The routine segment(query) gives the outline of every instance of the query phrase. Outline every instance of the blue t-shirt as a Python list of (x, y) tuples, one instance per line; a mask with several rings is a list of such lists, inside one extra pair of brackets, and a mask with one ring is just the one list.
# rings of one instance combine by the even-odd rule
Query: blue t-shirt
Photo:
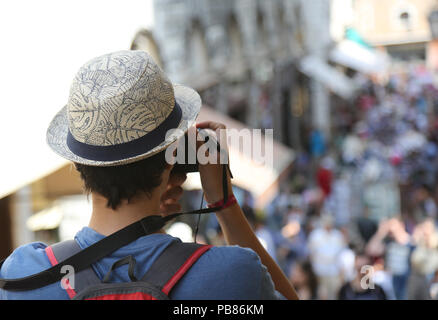
[[(283, 298), (275, 289), (271, 278), (265, 266), (263, 266), (257, 254), (252, 250), (234, 246), (225, 246), (223, 247), (213, 247), (203, 255), (199, 259), (173, 289), (170, 294), (170, 299), (181, 300), (265, 300)], [(115, 261), (130, 255), (136, 259), (135, 277), (140, 280), (157, 258), (173, 241), (181, 241), (167, 234), (153, 234), (140, 238), (126, 246), (119, 249), (109, 256), (102, 259), (92, 265), (94, 270), (101, 280)], [(0, 271), (0, 277), (10, 279), (23, 277), (38, 273), (52, 266), (45, 252), (46, 244), (39, 242), (35, 242), (17, 248), (5, 261)], [(59, 282), (41, 288), (24, 292), (0, 290), (0, 299), (65, 300), (70, 298)], [(89, 227), (85, 227), (74, 236), (82, 250), (105, 237)], [(126, 265), (118, 268), (112, 272), (112, 282), (129, 282), (128, 266)]]

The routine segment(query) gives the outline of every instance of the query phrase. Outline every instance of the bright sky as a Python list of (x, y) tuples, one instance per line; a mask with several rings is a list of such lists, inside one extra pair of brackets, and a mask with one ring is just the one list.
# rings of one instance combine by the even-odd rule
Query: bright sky
[(136, 32), (141, 28), (151, 28), (153, 24), (153, 0), (77, 0), (73, 1), (45, 0), (0, 1), (0, 108), (1, 112), (0, 137), (0, 198), (9, 193), (63, 165), (64, 160), (52, 152), (46, 145), (45, 139), (47, 127), (52, 118), (67, 102), (70, 84), (79, 67), (93, 57), (110, 52), (129, 48)]

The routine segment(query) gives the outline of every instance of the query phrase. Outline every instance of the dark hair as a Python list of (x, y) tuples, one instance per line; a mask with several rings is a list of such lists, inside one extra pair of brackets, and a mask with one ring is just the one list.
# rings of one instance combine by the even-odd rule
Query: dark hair
[(161, 184), (161, 177), (166, 166), (165, 156), (165, 152), (161, 152), (143, 160), (124, 165), (101, 167), (95, 166), (91, 166), (75, 163), (75, 166), (84, 182), (84, 188), (87, 193), (95, 192), (100, 194), (108, 200), (107, 206), (115, 209), (120, 205), (122, 200), (130, 200), (139, 193), (143, 192), (150, 196), (153, 190)]

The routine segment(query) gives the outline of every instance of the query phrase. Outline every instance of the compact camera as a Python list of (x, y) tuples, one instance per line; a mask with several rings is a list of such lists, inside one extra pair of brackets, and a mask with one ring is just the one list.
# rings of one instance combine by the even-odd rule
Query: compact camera
[[(195, 163), (193, 164), (189, 164), (189, 154), (191, 153), (196, 155), (196, 150), (194, 150), (194, 146), (189, 144), (189, 140), (187, 134), (184, 137), (184, 163), (175, 163), (174, 167), (173, 167), (172, 171), (178, 173), (186, 173), (197, 172), (199, 171), (199, 167), (197, 157), (195, 157)], [(178, 148), (177, 151), (178, 153)]]
[[(176, 162), (172, 170), (173, 172), (182, 173), (186, 173), (199, 172), (199, 163), (198, 163), (196, 145), (195, 143), (189, 143), (190, 139), (189, 138), (187, 133), (184, 137), (184, 159), (183, 163)], [(218, 152), (221, 152), (221, 148), (219, 143), (212, 135), (205, 133), (205, 130), (197, 129), (197, 134), (200, 134), (203, 138), (206, 144), (211, 138), (216, 143)], [(191, 161), (189, 161), (189, 154), (195, 155), (194, 160), (193, 162), (193, 156)], [(178, 152), (178, 148), (176, 151)]]

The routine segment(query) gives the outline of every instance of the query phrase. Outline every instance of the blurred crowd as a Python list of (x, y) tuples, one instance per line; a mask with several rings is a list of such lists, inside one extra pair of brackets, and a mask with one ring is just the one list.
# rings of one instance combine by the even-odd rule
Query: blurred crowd
[(333, 144), (327, 144), (322, 133), (315, 131), (309, 135), (309, 149), (299, 154), (293, 174), (281, 193), (267, 210), (261, 221), (254, 215), (260, 237), (271, 244), (271, 251), (287, 273), (303, 299), (398, 299), (437, 299), (438, 273), (437, 185), (438, 173), (438, 91), (431, 76), (424, 67), (416, 66), (403, 73), (393, 73), (383, 85), (376, 80), (364, 79), (359, 97), (351, 109), (336, 110)]
[(244, 197), (243, 208), (262, 243), (281, 266), (295, 286), (302, 299), (377, 299), (438, 299), (438, 211), (437, 207), (438, 159), (438, 90), (433, 84), (433, 79), (424, 67), (416, 66), (403, 73), (395, 73), (389, 76), (385, 84), (372, 79), (363, 78), (359, 97), (351, 108), (337, 109), (333, 121), (334, 125), (332, 143), (327, 143), (323, 134), (315, 130), (309, 134), (307, 148), (299, 153), (291, 176), (274, 201), (262, 212), (253, 212), (250, 194)]
[[(431, 75), (424, 66), (419, 65), (390, 74), (384, 81), (358, 75), (360, 94), (350, 106), (334, 106), (332, 136), (329, 143), (323, 133), (315, 129), (308, 134), (306, 147), (298, 151), (293, 171), (274, 200), (262, 212), (254, 211), (251, 193), (235, 189), (236, 196), (261, 242), (289, 277), (302, 299), (333, 300), (413, 300), (438, 299), (438, 90)], [(174, 225), (176, 235), (187, 234), (187, 241), (192, 241), (193, 231), (188, 225), (196, 226), (196, 241), (220, 245), (224, 243), (215, 215), (201, 218), (189, 217), (191, 221)], [(198, 209), (202, 202), (202, 193), (194, 191), (187, 199), (188, 209)]]

